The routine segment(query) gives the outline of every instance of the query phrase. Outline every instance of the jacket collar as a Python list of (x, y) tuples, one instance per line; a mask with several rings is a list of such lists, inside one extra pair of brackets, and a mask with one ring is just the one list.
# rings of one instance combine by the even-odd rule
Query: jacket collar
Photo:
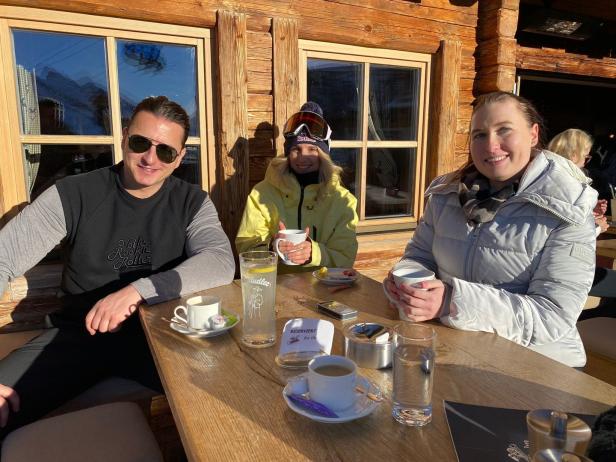
[[(559, 155), (545, 150), (537, 151), (527, 168), (520, 181), (518, 192), (509, 202), (520, 200), (530, 202), (552, 213), (565, 221), (575, 224), (583, 224), (594, 207), (597, 199), (597, 193), (590, 186), (591, 180), (585, 176), (583, 172), (570, 161)], [(451, 182), (451, 173), (435, 179), (426, 192), (425, 196), (458, 193), (458, 181)]]

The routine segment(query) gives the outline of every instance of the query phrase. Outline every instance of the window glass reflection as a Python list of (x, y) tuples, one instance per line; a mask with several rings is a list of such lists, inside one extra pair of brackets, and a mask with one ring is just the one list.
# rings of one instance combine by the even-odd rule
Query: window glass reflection
[(112, 165), (112, 147), (108, 145), (58, 145), (36, 144), (23, 144), (23, 152), (25, 161), (26, 179), (27, 186), (30, 193), (30, 200), (34, 200), (42, 192), (61, 178), (68, 176), (87, 172)]
[(377, 218), (388, 216), (413, 215), (412, 205), (413, 190), (415, 175), (415, 166), (416, 148), (410, 148), (368, 148), (365, 212), (367, 218)]
[(200, 152), (200, 146), (186, 146), (186, 153), (179, 167), (172, 174), (190, 183), (197, 184), (201, 184)]
[(147, 96), (156, 95), (164, 95), (181, 105), (187, 112), (190, 118), (190, 136), (199, 136), (198, 117), (196, 58), (196, 47), (192, 46), (117, 40), (117, 54), (122, 117), (124, 127), (136, 104)]
[(368, 130), (370, 140), (416, 140), (417, 134), (417, 117), (420, 82), (420, 70), (393, 66), (379, 65), (370, 65), (369, 115)]
[(96, 135), (109, 135), (111, 131), (106, 64), (105, 43), (103, 38), (15, 29), (13, 35), (16, 79), (23, 134)]
[(358, 166), (360, 155), (360, 148), (332, 148), (330, 152), (331, 157), (335, 164), (343, 168), (341, 179), (343, 186), (348, 189), (351, 193), (357, 197), (357, 190), (360, 186), (360, 183)]
[(333, 131), (332, 140), (358, 140), (361, 136), (361, 106), (362, 64), (358, 63), (316, 59), (308, 59), (308, 86), (307, 90), (308, 100), (317, 102), (322, 108), (326, 119)]

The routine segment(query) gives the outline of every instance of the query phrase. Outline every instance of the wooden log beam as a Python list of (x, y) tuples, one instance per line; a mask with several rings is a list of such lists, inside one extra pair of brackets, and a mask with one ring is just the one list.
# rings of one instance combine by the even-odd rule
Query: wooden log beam
[(497, 90), (512, 91), (514, 86), (515, 78), (515, 54), (516, 48), (515, 33), (517, 29), (519, 10), (519, 0), (494, 0), (485, 2), (480, 2), (477, 33), (478, 39), (476, 66), (478, 70), (475, 88), (475, 93), (479, 94)]
[(435, 70), (431, 101), (434, 107), (431, 109), (428, 166), (428, 183), (436, 177), (454, 170), (456, 145), (456, 137), (458, 117), (460, 72), (461, 66), (461, 45), (460, 41), (443, 40), (435, 59)]
[(218, 92), (219, 110), (217, 163), (217, 197), (220, 201), (218, 209), (223, 227), (232, 242), (235, 238), (249, 190), (249, 170), (247, 72), (247, 38), (246, 15), (220, 10), (217, 15), (216, 33), (218, 49), (217, 57), (218, 61)]
[(296, 20), (285, 18), (273, 18), (273, 71), (274, 82), (273, 86), (274, 106), (274, 121), (275, 147), (277, 154), (281, 155), (284, 150), (284, 138), (282, 132), (282, 128), (289, 117), (299, 109), (299, 61), (298, 26)]
[(539, 48), (526, 47), (518, 45), (516, 53), (516, 66), (520, 69), (581, 75), (614, 79), (616, 78), (616, 58), (605, 57), (601, 58), (593, 58), (588, 56), (567, 52), (561, 49)]

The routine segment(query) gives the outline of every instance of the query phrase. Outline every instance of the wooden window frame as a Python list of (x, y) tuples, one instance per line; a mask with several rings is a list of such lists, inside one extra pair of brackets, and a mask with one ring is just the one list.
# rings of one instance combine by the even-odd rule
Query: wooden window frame
[[(7, 116), (0, 118), (0, 135), (5, 142), (0, 159), (2, 166), (0, 170), (1, 197), (0, 210), (9, 211), (27, 202), (29, 198), (26, 186), (25, 162), (22, 146), (26, 144), (102, 144), (113, 146), (113, 162), (117, 163), (122, 160), (121, 149), (122, 131), (117, 61), (116, 56), (116, 40), (123, 39), (182, 45), (196, 46), (196, 66), (199, 136), (190, 136), (185, 144), (199, 146), (200, 156), (201, 186), (210, 191), (215, 185), (215, 145), (213, 121), (212, 72), (212, 35), (209, 29), (47, 10), (42, 9), (4, 6), (0, 6), (0, 68), (4, 77), (0, 77), (0, 112)], [(69, 33), (103, 38), (105, 42), (108, 89), (111, 118), (111, 135), (103, 136), (75, 135), (21, 135), (18, 95), (15, 76), (12, 28), (27, 29), (45, 32)]]
[[(399, 229), (406, 229), (415, 226), (423, 208), (424, 199), (423, 195), (427, 166), (428, 109), (432, 55), (392, 50), (378, 49), (305, 40), (299, 40), (300, 92), (300, 101), (307, 101), (307, 66), (309, 58), (325, 59), (363, 64), (363, 100), (360, 104), (362, 120), (362, 139), (355, 141), (335, 141), (335, 133), (331, 144), (332, 148), (360, 148), (359, 177), (361, 182), (359, 186), (358, 209), (359, 220), (358, 231), (366, 232), (371, 231)], [(421, 69), (419, 95), (417, 141), (368, 141), (368, 112), (367, 107), (370, 64), (381, 64)], [(412, 204), (414, 215), (402, 217), (370, 218), (366, 219), (365, 214), (367, 150), (372, 147), (416, 148), (415, 180)]]

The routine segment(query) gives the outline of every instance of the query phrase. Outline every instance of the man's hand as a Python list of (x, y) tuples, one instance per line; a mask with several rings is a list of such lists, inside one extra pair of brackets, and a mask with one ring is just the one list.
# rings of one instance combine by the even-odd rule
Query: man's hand
[(120, 290), (110, 294), (97, 302), (87, 315), (85, 319), (85, 327), (91, 335), (95, 335), (97, 331), (103, 333), (108, 332), (112, 332), (118, 328), (121, 323), (135, 312), (139, 305), (143, 300), (140, 294), (130, 285), (129, 285)]
[(601, 231), (602, 232), (603, 232), (607, 231), (609, 227), (609, 222), (608, 224), (607, 219), (604, 215), (600, 215), (602, 216), (595, 217), (595, 225), (600, 227)]
[(10, 411), (17, 412), (19, 411), (20, 404), (20, 400), (17, 392), (13, 389), (7, 386), (0, 384), (0, 427), (4, 428), (7, 424)]

